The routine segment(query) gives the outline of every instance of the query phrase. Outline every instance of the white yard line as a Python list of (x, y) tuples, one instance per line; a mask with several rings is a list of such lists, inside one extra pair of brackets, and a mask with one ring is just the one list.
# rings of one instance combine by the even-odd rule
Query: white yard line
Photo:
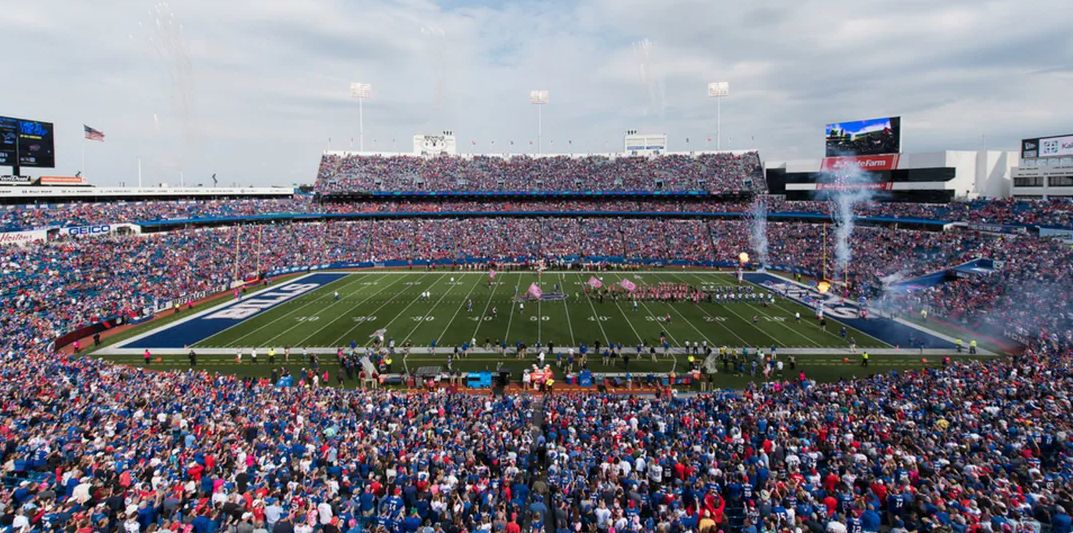
[[(789, 330), (795, 337), (805, 339), (805, 341), (815, 346), (820, 346), (821, 344), (812, 340), (810, 337), (800, 334), (800, 332), (788, 325), (786, 321), (771, 320), (770, 322)], [(755, 303), (744, 302), (746, 306), (751, 308), (760, 314), (770, 318), (768, 319), (775, 319), (776, 315), (771, 314), (760, 307), (753, 304)], [(677, 275), (673, 276), (687, 283), (690, 281)], [(703, 278), (699, 276), (693, 275), (694, 278), (703, 282)], [(766, 292), (766, 288), (755, 285), (755, 286)], [(757, 329), (765, 329), (763, 328), (753, 326)], [(767, 331), (765, 330), (765, 335), (767, 335)], [(788, 315), (786, 319), (790, 319)], [(708, 313), (702, 309), (706, 314)]]
[[(446, 333), (457, 316), (462, 307), (469, 299), (473, 291), (480, 283), (482, 279), (481, 274), (477, 274), (477, 280), (467, 293), (464, 301), (460, 305), (456, 307), (455, 311), (450, 320), (445, 326), (443, 330), (437, 338), (437, 344), (439, 344), (439, 340), (443, 338)], [(475, 334), (473, 338), (475, 340)]]
[(515, 288), (514, 295), (510, 296), (510, 313), (508, 318), (508, 322), (506, 331), (504, 335), (504, 342), (510, 344), (509, 338), (509, 334), (511, 327), (513, 318), (514, 310), (518, 303), (514, 301), (514, 297), (519, 293), (517, 289), (520, 285), (521, 280), (522, 276), (520, 272), (518, 274), (518, 280), (516, 283)]
[[(351, 311), (359, 306), (372, 299), (373, 297), (402, 280), (403, 278), (400, 277), (385, 285), (358, 303), (354, 305), (345, 313), (335, 317), (334, 319), (328, 321), (322, 326), (296, 343), (296, 346), (303, 346), (306, 341), (313, 338), (322, 331), (338, 321), (345, 316), (349, 316)], [(343, 298), (324, 309), (332, 307), (336, 304), (344, 302), (347, 299)], [(292, 327), (269, 340), (277, 338), (294, 327)], [(378, 277), (377, 281), (381, 280)]]
[[(565, 287), (565, 275), (561, 273), (559, 275), (561, 289), (562, 287), (563, 297), (562, 301), (566, 314), (567, 322), (570, 334), (571, 344), (576, 344), (576, 340), (574, 335), (574, 331), (572, 327), (572, 323), (569, 312), (569, 307), (566, 302), (567, 302), (568, 292)], [(597, 316), (595, 320), (599, 320)]]
[[(487, 316), (487, 313), (495, 294), (499, 287), (501, 282), (493, 280), (490, 280), (490, 293), (483, 310), (477, 321), (477, 324), (471, 337), (475, 339), (477, 338), (477, 334), (484, 321), (484, 317)], [(498, 274), (498, 276), (503, 274)]]
[[(410, 308), (415, 303), (420, 300), (420, 295), (422, 291), (418, 291), (418, 295), (410, 302), (386, 324), (381, 329), (387, 330), (388, 326), (392, 324)], [(443, 279), (448, 275), (444, 273), (428, 287), (430, 290)], [(364, 344), (367, 346), (373, 341), (369, 341)]]
[[(262, 330), (290, 317), (312, 305), (318, 303), (329, 296), (323, 295), (313, 297), (311, 293), (304, 296), (309, 296), (309, 300), (278, 317), (271, 320), (265, 324), (245, 333), (241, 336), (228, 343), (224, 344), (223, 347), (237, 347), (241, 346), (241, 341)], [(247, 320), (254, 320), (255, 316), (231, 326), (199, 342), (206, 342), (218, 336), (231, 329), (247, 323)], [(334, 290), (344, 290), (356, 281), (354, 279), (350, 279), (340, 287)], [(322, 291), (331, 284), (329, 283), (313, 291), (314, 293)], [(333, 283), (350, 278), (349, 274), (331, 282)], [(300, 295), (299, 297), (286, 303), (297, 303), (303, 298)], [(277, 307), (273, 307), (265, 312), (269, 312)]]
[[(152, 329), (144, 333), (134, 336), (114, 345), (115, 348), (121, 348), (131, 343), (174, 327), (189, 321), (194, 320), (239, 303), (241, 300), (230, 299), (214, 305), (204, 310), (199, 311), (186, 317)], [(310, 273), (288, 281), (256, 291), (252, 294), (246, 295), (244, 299), (255, 298), (266, 292), (273, 291), (300, 281), (319, 273)], [(255, 317), (268, 312), (280, 305), (299, 300), (347, 277), (344, 275), (307, 293), (269, 308), (254, 316)], [(203, 342), (245, 322), (241, 321), (214, 334), (197, 341), (197, 343)]]
[[(357, 322), (352, 326), (341, 336), (334, 341), (335, 344), (346, 344), (346, 338), (351, 335), (351, 333), (359, 327), (368, 323), (366, 322)], [(378, 306), (364, 316), (374, 316), (381, 309), (394, 302), (393, 298), (389, 297)]]
[[(450, 291), (450, 289), (444, 291), (442, 295), (428, 309), (422, 316), (422, 320), (417, 321), (415, 325), (401, 342), (403, 345), (413, 334), (427, 319), (431, 315), (432, 311), (436, 309)], [(440, 343), (440, 338), (435, 339), (438, 346)]]
[[(674, 347), (680, 346), (676, 338), (670, 333), (669, 328), (661, 325), (660, 328), (663, 333), (664, 332), (674, 345)], [(638, 300), (641, 305), (649, 315), (654, 317), (658, 324), (662, 324), (659, 320), (659, 316), (652, 313), (651, 309), (648, 307), (647, 303), (643, 300)], [(617, 275), (620, 281), (623, 279), (623, 275)], [(636, 272), (631, 272), (628, 274), (636, 274)]]
[[(593, 316), (596, 322), (600, 329), (605, 341), (605, 345), (610, 344), (605, 330), (602, 323), (599, 319), (600, 314), (596, 310), (595, 306), (592, 302), (591, 297), (585, 292), (585, 297), (588, 302), (593, 313)], [(584, 282), (584, 280), (581, 280), (581, 273), (577, 274), (580, 281)]]

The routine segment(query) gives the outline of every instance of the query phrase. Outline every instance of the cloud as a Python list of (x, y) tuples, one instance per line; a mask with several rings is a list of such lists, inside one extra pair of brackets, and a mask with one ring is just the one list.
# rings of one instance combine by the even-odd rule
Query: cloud
[[(544, 2), (334, 0), (186, 1), (171, 4), (190, 57), (191, 121), (198, 142), (184, 144), (172, 72), (152, 46), (152, 5), (130, 0), (96, 3), (61, 0), (45, 3), (18, 2), (6, 8), (7, 70), (17, 82), (0, 86), (0, 114), (39, 118), (57, 123), (57, 173), (73, 173), (81, 167), (81, 123), (106, 131), (109, 141), (86, 146), (86, 174), (97, 184), (134, 183), (137, 157), (142, 157), (147, 181), (177, 183), (179, 169), (194, 184), (215, 172), (224, 183), (281, 184), (312, 181), (321, 150), (348, 147), (358, 133), (357, 105), (347, 94), (350, 80), (374, 85), (374, 98), (365, 106), (366, 148), (405, 147), (412, 134), (452, 129), (465, 149), (498, 150), (512, 140), (521, 148), (536, 135), (536, 112), (526, 99), (529, 89), (549, 88), (552, 102), (543, 109), (545, 139), (583, 152), (616, 149), (626, 128), (668, 133), (672, 149), (699, 148), (714, 134), (714, 104), (704, 95), (707, 81), (730, 80), (732, 95), (723, 102), (723, 147), (758, 148), (766, 159), (819, 157), (823, 124), (832, 120), (901, 114), (906, 151), (988, 147), (1013, 150), (1022, 136), (1065, 132), (1073, 119), (1073, 108), (1067, 105), (1073, 48), (1073, 14), (1064, 0), (1016, 1), (818, 1), (751, 3), (701, 0)], [(649, 54), (638, 54), (636, 42), (652, 42)]]

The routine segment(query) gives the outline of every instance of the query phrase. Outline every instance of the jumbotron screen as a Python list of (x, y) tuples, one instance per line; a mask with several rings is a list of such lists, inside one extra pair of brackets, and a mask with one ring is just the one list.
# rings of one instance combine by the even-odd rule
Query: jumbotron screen
[(825, 136), (826, 149), (825, 156), (830, 157), (900, 153), (900, 117), (883, 117), (870, 119), (832, 123), (826, 125)]
[(51, 169), (55, 164), (53, 130), (53, 123), (8, 117), (0, 117), (0, 166), (46, 167)]

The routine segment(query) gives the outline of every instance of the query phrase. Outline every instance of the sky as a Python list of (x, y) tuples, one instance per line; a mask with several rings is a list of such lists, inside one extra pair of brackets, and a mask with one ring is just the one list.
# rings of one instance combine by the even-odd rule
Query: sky
[[(145, 185), (209, 183), (214, 172), (222, 185), (287, 185), (313, 182), (321, 151), (358, 148), (360, 110), (348, 90), (352, 80), (372, 84), (373, 96), (364, 104), (365, 150), (409, 151), (413, 135), (454, 131), (461, 151), (482, 153), (527, 150), (537, 137), (537, 109), (527, 100), (531, 89), (548, 89), (551, 101), (542, 109), (544, 152), (603, 152), (620, 150), (625, 130), (667, 134), (671, 151), (715, 149), (716, 103), (705, 94), (708, 81), (729, 81), (731, 94), (720, 103), (723, 149), (757, 148), (764, 160), (821, 158), (826, 122), (901, 115), (903, 152), (923, 152), (950, 149), (1017, 149), (1019, 138), (1073, 133), (1073, 5), (1068, 0), (836, 1), (611, 0), (502, 2), (467, 0), (187, 0), (167, 2), (53, 0), (48, 2), (14, 2), (4, 7), (7, 83), (0, 84), (0, 115), (55, 122), (56, 169), (23, 169), (23, 174), (72, 175), (80, 169), (93, 185), (137, 185), (139, 158)], [(106, 133), (104, 143), (82, 141), (83, 123)]]

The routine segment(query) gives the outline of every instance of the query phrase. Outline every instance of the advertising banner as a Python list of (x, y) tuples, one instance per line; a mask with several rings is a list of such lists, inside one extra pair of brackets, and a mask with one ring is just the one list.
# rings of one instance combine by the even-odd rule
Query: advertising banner
[(7, 245), (21, 245), (36, 241), (47, 240), (47, 230), (33, 230), (31, 231), (9, 232), (0, 233), (0, 246)]
[(867, 172), (872, 171), (887, 171), (897, 169), (899, 158), (899, 154), (880, 154), (878, 155), (848, 156), (836, 157), (826, 157), (822, 160), (821, 167), (821, 171), (831, 172), (844, 171), (850, 171), (854, 170)]
[(31, 176), (11, 175), (0, 175), (0, 185), (29, 185), (33, 182), (33, 178)]
[(82, 176), (41, 176), (39, 181), (40, 185), (75, 185), (79, 186), (88, 184)]
[(1064, 157), (1073, 156), (1073, 135), (1060, 136), (1039, 139), (1039, 157)]
[(126, 223), (116, 224), (99, 224), (83, 226), (75, 226), (59, 228), (59, 235), (63, 236), (79, 238), (86, 237), (96, 237), (103, 236), (115, 233), (140, 233), (140, 228), (138, 225)]

